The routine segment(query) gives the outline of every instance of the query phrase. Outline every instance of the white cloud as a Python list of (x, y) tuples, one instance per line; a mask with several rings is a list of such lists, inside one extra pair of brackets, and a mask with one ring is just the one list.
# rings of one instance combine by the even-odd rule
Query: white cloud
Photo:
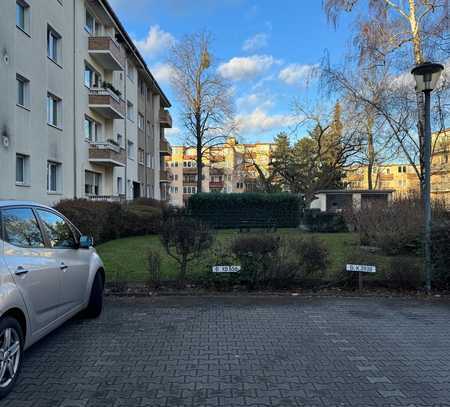
[(147, 37), (141, 40), (134, 40), (135, 43), (140, 52), (146, 57), (151, 58), (157, 55), (163, 51), (169, 48), (174, 44), (175, 40), (174, 36), (168, 32), (165, 31), (160, 28), (158, 24), (150, 27)]
[(282, 129), (294, 125), (297, 120), (293, 115), (280, 114), (270, 115), (265, 110), (260, 107), (256, 107), (251, 113), (247, 114), (238, 115), (236, 119), (239, 130), (243, 133), (248, 132), (258, 132), (267, 131), (279, 128)]
[(287, 84), (292, 85), (307, 85), (314, 77), (317, 73), (318, 65), (298, 64), (290, 64), (285, 68), (280, 71), (279, 75), (279, 79)]
[(268, 55), (254, 55), (247, 57), (235, 57), (219, 66), (218, 71), (224, 78), (236, 80), (249, 79), (264, 73), (274, 65), (281, 62)]
[(274, 104), (273, 96), (266, 93), (261, 93), (263, 92), (258, 93), (254, 93), (246, 94), (236, 99), (236, 103), (238, 111), (247, 110), (253, 107), (258, 106), (261, 108), (271, 108)]
[(157, 81), (157, 82), (164, 83), (169, 83), (170, 79), (173, 74), (172, 67), (168, 64), (162, 63), (164, 64), (159, 64), (155, 66), (151, 69), (151, 71)]
[(268, 34), (264, 33), (258, 33), (253, 36), (247, 39), (244, 43), (242, 47), (243, 51), (253, 51), (266, 47), (268, 44), (268, 38), (269, 38)]
[(165, 135), (173, 140), (181, 136), (181, 129), (177, 127), (173, 127), (171, 128), (165, 129), (164, 133)]

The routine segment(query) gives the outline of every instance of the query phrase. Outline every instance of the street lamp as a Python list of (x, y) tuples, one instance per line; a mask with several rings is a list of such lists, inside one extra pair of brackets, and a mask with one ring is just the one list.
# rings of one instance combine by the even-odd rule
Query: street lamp
[(431, 232), (432, 224), (431, 201), (431, 122), (430, 118), (431, 114), (431, 105), (430, 101), (432, 92), (436, 85), (445, 66), (437, 63), (425, 62), (414, 67), (411, 72), (414, 76), (416, 83), (416, 92), (424, 92), (425, 100), (425, 114), (423, 151), (424, 161), (424, 173), (423, 196), (424, 218), (424, 239), (426, 286), (427, 292), (431, 293), (431, 272), (432, 268), (431, 253)]

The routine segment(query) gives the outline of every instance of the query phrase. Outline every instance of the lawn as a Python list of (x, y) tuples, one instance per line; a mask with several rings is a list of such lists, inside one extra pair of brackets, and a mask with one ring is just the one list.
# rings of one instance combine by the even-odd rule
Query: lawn
[[(160, 251), (162, 260), (161, 271), (163, 279), (173, 279), (177, 272), (177, 263), (165, 253), (158, 236), (150, 235), (114, 240), (98, 246), (97, 250), (104, 262), (108, 281), (144, 282), (148, 280), (147, 261), (147, 256), (150, 249)], [(342, 269), (349, 258), (360, 252), (357, 242), (357, 236), (350, 233), (336, 233), (334, 234), (314, 234), (317, 238), (324, 241), (329, 251), (330, 263), (326, 275), (327, 279), (332, 279)], [(235, 230), (223, 230), (216, 232), (215, 247), (227, 245), (239, 232)], [(191, 263), (189, 273), (194, 277), (206, 271), (208, 263), (207, 255)], [(365, 263), (385, 264), (387, 258), (364, 253)], [(286, 237), (298, 236), (303, 233), (297, 229), (281, 229), (275, 233)]]

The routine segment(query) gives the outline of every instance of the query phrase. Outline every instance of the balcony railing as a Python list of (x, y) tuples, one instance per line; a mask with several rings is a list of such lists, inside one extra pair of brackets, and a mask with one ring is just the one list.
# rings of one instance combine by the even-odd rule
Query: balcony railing
[(169, 175), (168, 171), (164, 170), (160, 170), (160, 182), (163, 183), (169, 183), (170, 181)]
[(89, 108), (95, 111), (99, 114), (108, 119), (125, 119), (125, 103), (122, 99), (109, 89), (91, 88), (89, 91)]
[(109, 36), (102, 37), (90, 37), (88, 43), (88, 47), (89, 53), (94, 60), (98, 63), (104, 68), (108, 70), (117, 71), (123, 71), (125, 63), (125, 56), (121, 48), (113, 38)]
[(160, 154), (163, 155), (169, 156), (172, 155), (172, 150), (170, 145), (166, 139), (165, 138), (161, 138), (160, 141)]
[(183, 173), (186, 174), (197, 174), (197, 168), (195, 167), (183, 167)]
[(172, 128), (172, 118), (169, 111), (167, 110), (161, 109), (160, 112), (160, 123), (161, 127), (166, 128)]
[(218, 188), (222, 189), (224, 186), (224, 181), (210, 181), (209, 183), (209, 187), (211, 188), (218, 189)]
[(125, 167), (126, 165), (126, 154), (125, 150), (109, 142), (98, 142), (92, 143), (89, 149), (89, 161), (98, 165)]
[(89, 200), (98, 201), (121, 202), (122, 202), (126, 201), (126, 197), (124, 193), (123, 195), (88, 195), (87, 197)]

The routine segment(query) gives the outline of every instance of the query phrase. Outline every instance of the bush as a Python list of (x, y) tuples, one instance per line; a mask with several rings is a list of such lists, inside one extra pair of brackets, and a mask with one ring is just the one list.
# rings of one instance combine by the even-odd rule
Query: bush
[(144, 205), (143, 203), (137, 204), (133, 202), (122, 204), (116, 202), (100, 201), (95, 201), (83, 199), (76, 199), (72, 200), (62, 200), (54, 207), (64, 215), (84, 234), (93, 236), (95, 243), (103, 243), (107, 241), (125, 237), (158, 233), (161, 219), (161, 209), (153, 206)]
[(345, 219), (342, 213), (327, 212), (323, 212), (319, 209), (305, 209), (303, 213), (302, 220), (302, 224), (308, 231), (316, 233), (334, 233), (347, 232), (348, 230)]
[(272, 194), (262, 193), (240, 193), (222, 194), (200, 193), (192, 196), (189, 200), (187, 205), (187, 209), (190, 214), (216, 228), (238, 228), (243, 226), (256, 228), (273, 227), (297, 227), (299, 224), (302, 205), (302, 199), (295, 195), (284, 193), (276, 193)]
[(148, 257), (148, 263), (149, 279), (149, 283), (150, 287), (156, 289), (160, 288), (161, 284), (161, 256), (159, 252), (154, 250), (150, 250)]
[(186, 279), (188, 264), (199, 256), (205, 251), (210, 248), (213, 242), (213, 235), (206, 224), (194, 219), (183, 216), (170, 216), (165, 219), (162, 225), (160, 237), (162, 244), (168, 255), (174, 259), (179, 265), (178, 283), (180, 287), (184, 286)]
[(389, 268), (386, 274), (387, 283), (390, 288), (409, 290), (410, 289), (417, 289), (422, 286), (423, 282), (421, 268), (418, 264), (417, 259), (400, 257), (395, 257), (390, 260)]
[(231, 251), (235, 255), (241, 266), (240, 282), (251, 289), (259, 287), (287, 288), (295, 284), (302, 284), (306, 278), (310, 278), (313, 274), (325, 271), (328, 264), (328, 252), (323, 243), (311, 237), (307, 238), (282, 239), (269, 235), (248, 235), (236, 238), (232, 244)]
[(446, 220), (439, 224), (434, 226), (432, 233), (432, 249), (433, 271), (433, 285), (441, 289), (450, 289), (450, 221)]

